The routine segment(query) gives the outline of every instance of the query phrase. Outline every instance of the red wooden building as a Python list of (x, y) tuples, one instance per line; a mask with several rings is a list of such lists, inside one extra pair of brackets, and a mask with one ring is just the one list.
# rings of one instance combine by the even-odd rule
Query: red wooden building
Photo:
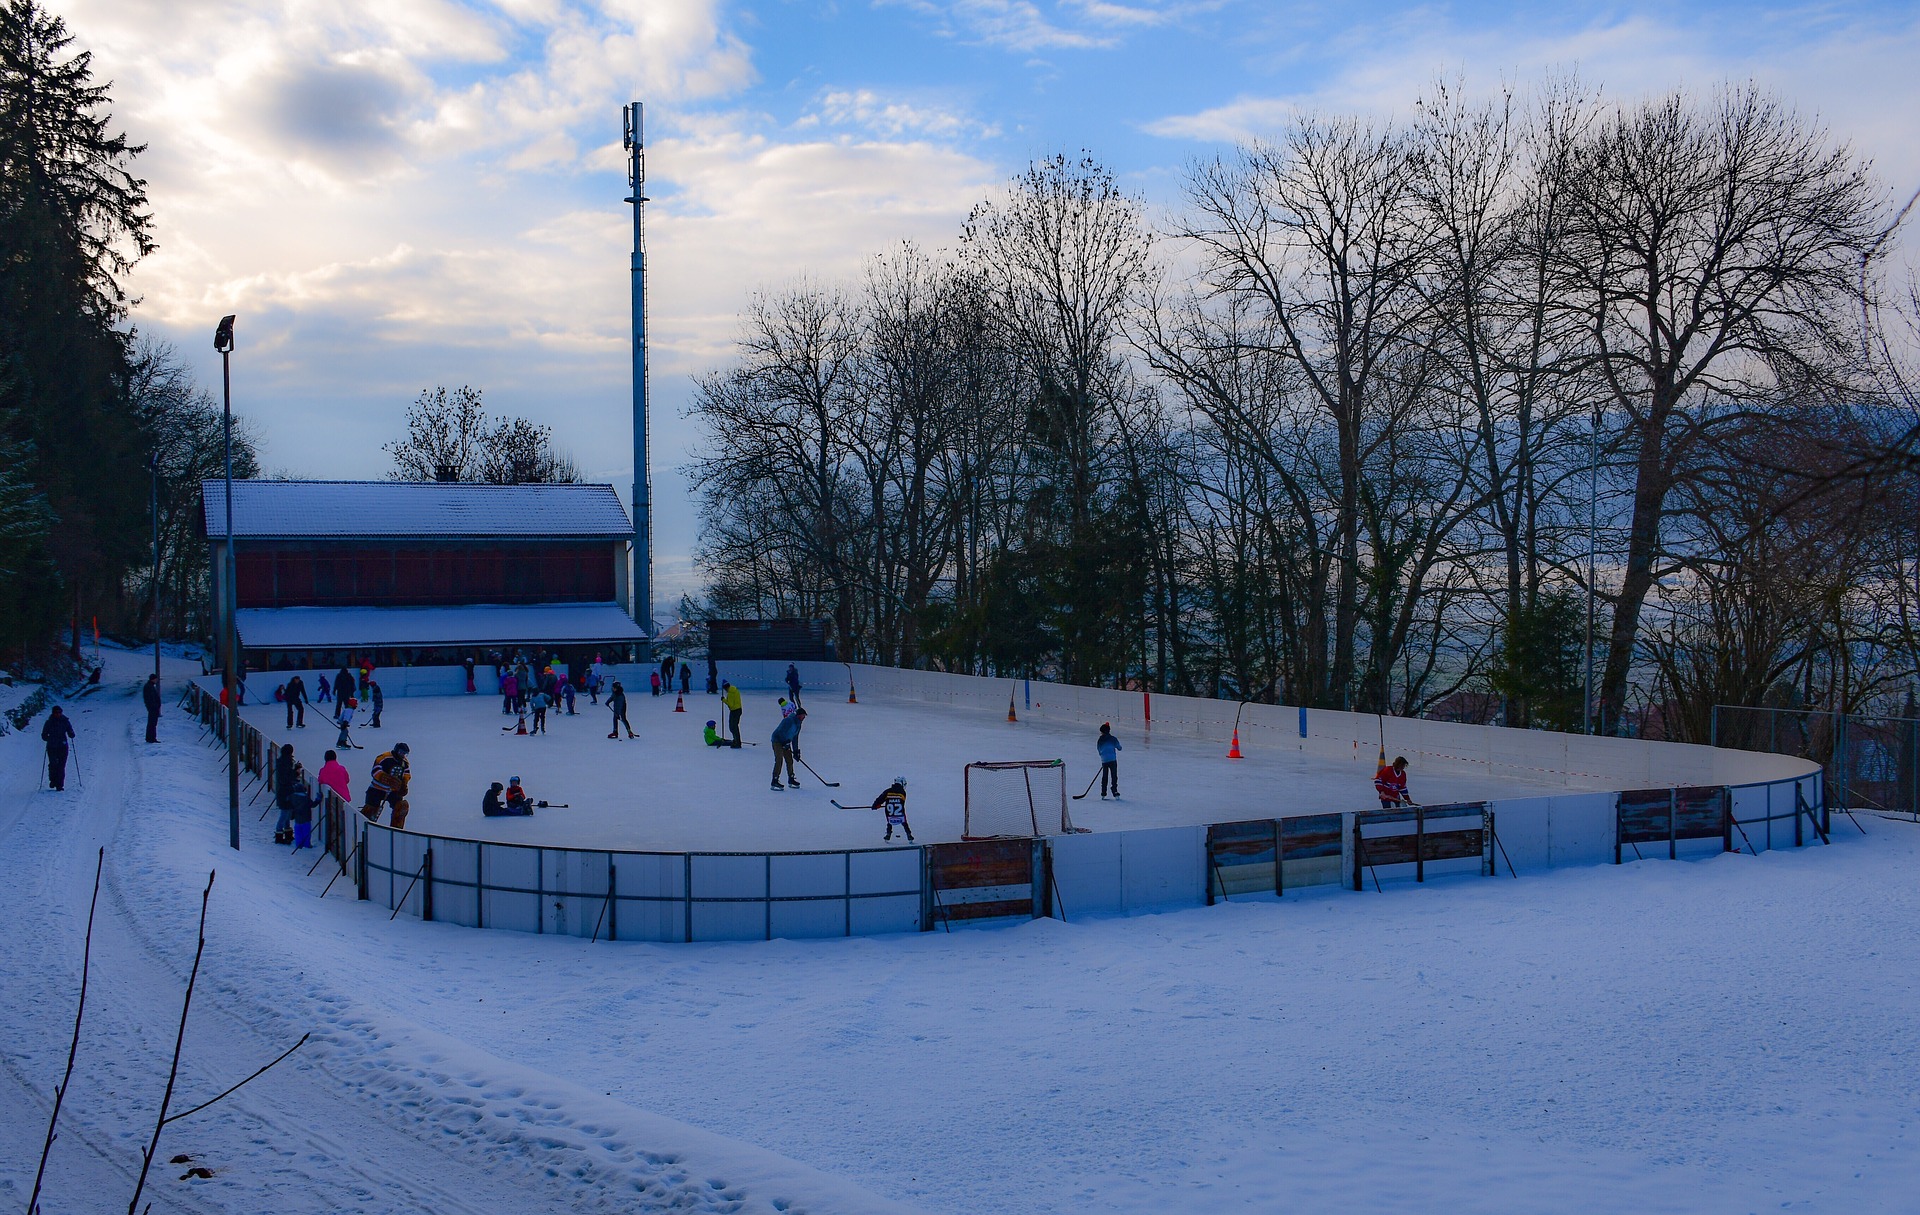
[[(628, 565), (632, 527), (613, 487), (603, 485), (495, 485), (395, 482), (253, 481), (234, 482), (233, 522), (240, 654), (248, 669), (328, 667), (363, 658), (380, 666), (449, 664), (499, 648), (528, 647), (625, 655), (645, 643), (645, 635), (630, 613)], [(210, 589), (216, 640), (225, 636), (225, 498), (222, 480), (203, 482), (203, 522), (212, 552)]]

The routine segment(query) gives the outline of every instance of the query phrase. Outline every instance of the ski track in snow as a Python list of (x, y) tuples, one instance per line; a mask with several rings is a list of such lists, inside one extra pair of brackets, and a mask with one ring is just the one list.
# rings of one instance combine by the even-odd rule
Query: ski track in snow
[[(0, 738), (3, 951), (0, 955), (0, 1208), (23, 1206), (52, 1081), (64, 1057), (94, 844), (110, 845), (88, 1025), (47, 1211), (111, 1209), (75, 1196), (127, 1193), (164, 1075), (205, 870), (220, 869), (176, 1109), (204, 1099), (313, 1029), (307, 1048), (232, 1099), (167, 1131), (161, 1153), (194, 1152), (217, 1178), (192, 1184), (155, 1165), (155, 1211), (936, 1211), (962, 1215), (1124, 1212), (1910, 1212), (1920, 1207), (1920, 1047), (1910, 1029), (1919, 953), (1920, 826), (1869, 818), (1867, 838), (1839, 819), (1833, 848), (1388, 886), (1384, 895), (1323, 890), (1149, 916), (871, 939), (685, 946), (585, 941), (394, 920), (307, 870), (244, 811), (244, 852), (227, 851), (222, 762), (171, 712), (159, 748), (142, 745), (136, 701), (111, 688), (80, 706), (87, 793), (37, 794), (38, 739)], [(139, 663), (120, 659), (109, 670), (127, 687)]]

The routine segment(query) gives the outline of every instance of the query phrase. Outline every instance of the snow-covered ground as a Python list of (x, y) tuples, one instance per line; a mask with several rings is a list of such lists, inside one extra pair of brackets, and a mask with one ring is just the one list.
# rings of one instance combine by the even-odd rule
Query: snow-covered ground
[[(908, 776), (911, 818), (919, 841), (956, 840), (962, 836), (964, 768), (971, 761), (1066, 759), (1068, 795), (1083, 793), (1098, 770), (1093, 730), (1030, 718), (1009, 724), (1002, 713), (867, 696), (855, 705), (827, 691), (808, 698), (801, 756), (834, 790), (800, 768), (801, 788), (772, 793), (770, 733), (779, 718), (776, 693), (753, 690), (744, 699), (742, 750), (707, 748), (700, 732), (709, 718), (725, 723), (718, 697), (695, 693), (677, 714), (673, 697), (632, 696), (628, 714), (638, 739), (609, 741), (610, 713), (582, 698), (573, 717), (550, 711), (548, 734), (518, 737), (495, 695), (387, 698), (382, 729), (356, 726), (353, 738), (368, 748), (347, 757), (357, 795), (372, 757), (396, 741), (407, 741), (414, 775), (408, 828), (432, 834), (523, 843), (633, 849), (744, 851), (877, 846), (885, 830), (877, 812), (850, 813), (831, 804), (868, 806), (896, 775)], [(1101, 830), (1180, 825), (1373, 807), (1374, 749), (1340, 761), (1305, 755), (1293, 748), (1248, 746), (1244, 760), (1232, 761), (1213, 743), (1166, 734), (1152, 737), (1122, 733), (1122, 801), (1102, 801), (1097, 793), (1069, 804), (1075, 825)], [(1439, 772), (1413, 769), (1412, 793), (1429, 803), (1560, 791), (1560, 786), (1474, 771)], [(274, 741), (292, 740), (302, 761), (315, 769), (338, 732), (310, 710), (305, 729), (286, 730), (284, 705), (261, 704), (242, 711)], [(485, 819), (478, 808), (488, 782), (519, 775), (536, 798), (569, 805), (526, 819)]]
[(1920, 1047), (1912, 1031), (1920, 827), (1874, 818), (1826, 848), (1389, 887), (1384, 895), (1328, 890), (1144, 917), (894, 937), (723, 945), (608, 944), (423, 924), (358, 903), (267, 840), (271, 825), (246, 817), (243, 851), (227, 850), (222, 767), (175, 716), (153, 749), (140, 744), (135, 661), (110, 661), (108, 689), (77, 708), (84, 790), (35, 792), (40, 752), (31, 732), (0, 739), (0, 851), (9, 875), (0, 892), (0, 1207), (23, 1208), (52, 1087), (64, 1055), (95, 845), (109, 849), (86, 1032), (44, 1208), (51, 1213), (123, 1207), (161, 1088), (205, 871), (218, 866), (208, 944), (175, 1108), (206, 1098), (311, 1029), (308, 1048), (226, 1102), (166, 1131), (160, 1154), (192, 1153), (215, 1177), (192, 1182), (162, 1164), (149, 1188), (157, 1211), (1348, 1212), (1911, 1211), (1920, 1188)]

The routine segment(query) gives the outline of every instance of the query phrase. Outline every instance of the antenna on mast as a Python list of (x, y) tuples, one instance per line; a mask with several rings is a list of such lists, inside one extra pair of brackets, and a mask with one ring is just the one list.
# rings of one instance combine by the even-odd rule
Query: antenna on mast
[(624, 200), (633, 207), (634, 232), (630, 268), (632, 323), (632, 386), (634, 477), (632, 500), (633, 544), (631, 559), (632, 592), (630, 608), (632, 616), (651, 640), (654, 629), (652, 613), (648, 390), (646, 324), (646, 279), (644, 233), (645, 172), (643, 103), (635, 102), (623, 107), (623, 149), (628, 152), (628, 197)]

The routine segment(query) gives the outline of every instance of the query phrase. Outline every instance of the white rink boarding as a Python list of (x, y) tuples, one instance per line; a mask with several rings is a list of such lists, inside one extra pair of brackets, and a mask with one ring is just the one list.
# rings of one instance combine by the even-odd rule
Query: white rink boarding
[[(415, 775), (409, 831), (368, 830), (369, 897), (422, 915), (432, 886), (432, 918), (536, 931), (608, 935), (608, 873), (618, 869), (613, 914), (620, 939), (701, 940), (858, 934), (930, 928), (923, 850), (884, 844), (877, 812), (835, 809), (828, 798), (863, 807), (895, 776), (906, 775), (918, 844), (960, 839), (964, 764), (975, 760), (1066, 759), (1069, 794), (1080, 793), (1098, 769), (1092, 738), (1109, 721), (1125, 746), (1120, 765), (1124, 801), (1070, 801), (1074, 824), (1091, 832), (1046, 841), (1054, 914), (1118, 914), (1208, 901), (1206, 824), (1341, 811), (1373, 809), (1371, 777), (1380, 748), (1410, 758), (1411, 792), (1425, 804), (1484, 800), (1495, 814), (1504, 857), (1519, 871), (1613, 860), (1616, 790), (1738, 785), (1731, 795), (1736, 819), (1792, 807), (1795, 793), (1818, 805), (1818, 766), (1799, 759), (1689, 745), (1566, 735), (1315, 710), (1300, 709), (844, 664), (802, 663), (805, 760), (841, 788), (828, 790), (803, 768), (801, 789), (769, 790), (770, 746), (785, 663), (721, 663), (721, 674), (747, 691), (742, 738), (761, 745), (717, 752), (700, 744), (700, 728), (710, 716), (725, 725), (718, 698), (705, 694), (702, 661), (683, 715), (646, 693), (646, 668), (621, 668), (637, 740), (608, 741), (609, 714), (582, 698), (575, 718), (554, 713), (546, 737), (505, 734), (497, 694), (463, 695), (463, 673), (442, 667), (378, 673), (388, 701), (383, 730), (355, 729), (366, 749), (346, 756), (357, 796), (373, 755), (397, 739), (409, 742)], [(261, 702), (244, 713), (275, 744), (291, 738), (302, 761), (315, 768), (334, 731), (310, 710), (306, 730), (286, 731), (282, 706)], [(536, 797), (571, 804), (524, 819), (484, 819), (477, 808), (488, 781), (520, 775)], [(1792, 841), (1777, 821), (1735, 844), (1760, 849)], [(278, 677), (264, 671), (249, 678), (253, 696), (270, 695)], [(1480, 871), (1470, 861), (1429, 865), (1429, 876)], [(1718, 851), (1717, 841), (1682, 843), (1683, 855)], [(1242, 760), (1227, 760), (1237, 710)], [(438, 851), (426, 884), (418, 876), (429, 845)]]

